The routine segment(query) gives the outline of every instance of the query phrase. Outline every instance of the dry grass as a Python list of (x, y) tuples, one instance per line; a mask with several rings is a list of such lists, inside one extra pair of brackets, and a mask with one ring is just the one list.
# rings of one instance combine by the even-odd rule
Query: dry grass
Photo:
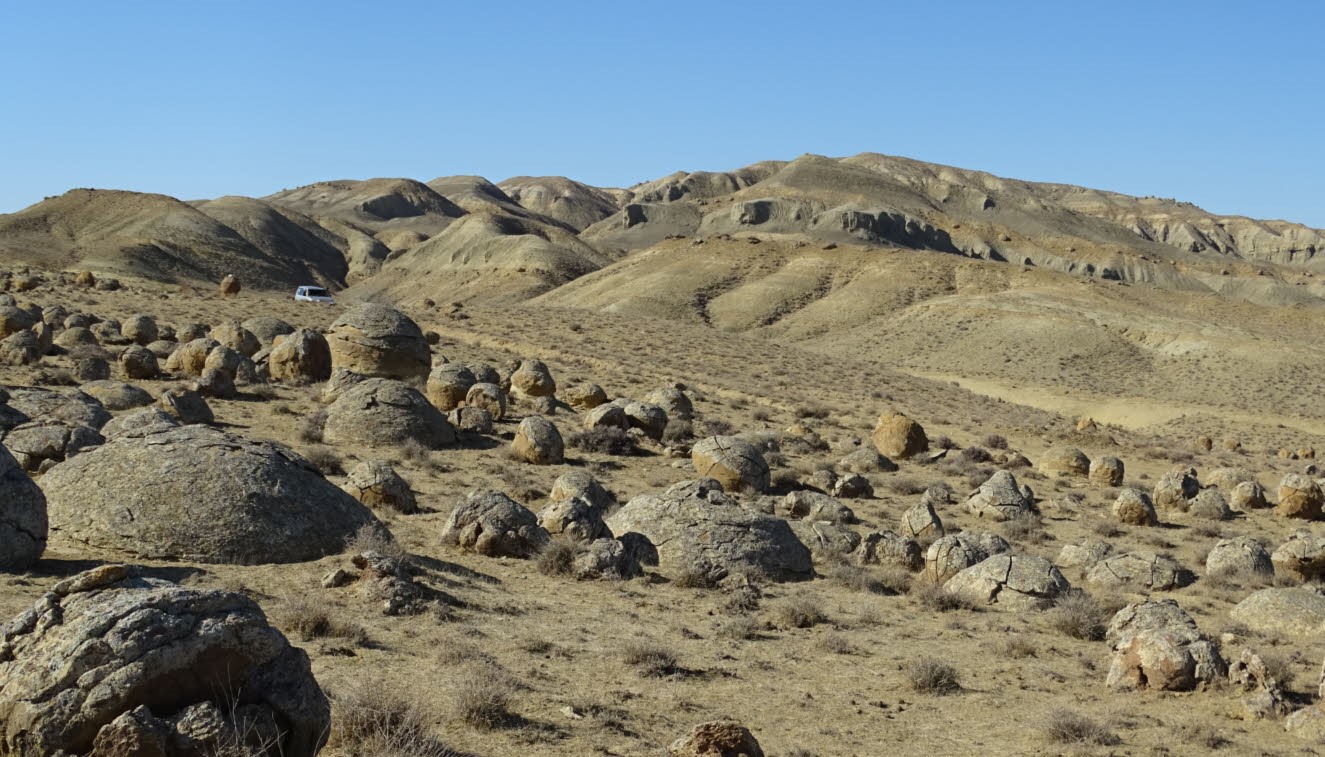
[(783, 628), (808, 628), (823, 622), (827, 619), (820, 600), (806, 594), (800, 594), (786, 598), (772, 608), (773, 623)]
[(346, 543), (346, 551), (355, 554), (371, 551), (384, 555), (405, 567), (411, 564), (410, 554), (397, 542), (392, 534), (383, 527), (372, 524), (364, 524), (356, 532)]
[(926, 609), (936, 612), (948, 612), (958, 610), (974, 611), (980, 609), (978, 605), (959, 595), (947, 590), (944, 586), (926, 581), (917, 581), (912, 584), (909, 594)]
[(479, 665), (465, 674), (457, 681), (452, 695), (451, 712), (454, 719), (476, 729), (485, 731), (499, 728), (513, 721), (512, 705), (515, 689), (501, 670), (489, 665)]
[(580, 545), (572, 539), (560, 537), (552, 538), (539, 554), (535, 563), (539, 572), (545, 575), (556, 576), (566, 576), (572, 573), (574, 560), (581, 551)]
[(329, 447), (319, 445), (310, 449), (305, 453), (305, 457), (325, 476), (344, 475), (345, 471), (343, 458)]
[(656, 678), (671, 676), (679, 671), (678, 661), (675, 652), (669, 648), (651, 640), (636, 639), (625, 642), (621, 651), (622, 659), (625, 664), (634, 668), (641, 677)]
[(282, 628), (305, 641), (324, 638), (338, 639), (350, 642), (358, 646), (365, 646), (371, 642), (367, 630), (357, 622), (341, 617), (341, 612), (323, 595), (316, 593), (292, 594), (285, 598), (280, 618)]
[(418, 704), (398, 694), (399, 687), (385, 681), (368, 681), (360, 679), (352, 684), (334, 689), (330, 692), (333, 708), (333, 715), (329, 746), (341, 753), (387, 757), (461, 757), (431, 734), (427, 724), (429, 719)]
[(298, 431), (300, 440), (309, 444), (321, 444), (323, 440), (323, 431), (327, 418), (327, 410), (320, 409), (305, 418)]
[(1074, 590), (1057, 598), (1053, 607), (1046, 612), (1044, 616), (1051, 628), (1070, 637), (1083, 640), (1096, 641), (1102, 640), (1108, 623), (1114, 613), (1085, 592), (1080, 590)]
[(1122, 740), (1106, 725), (1087, 716), (1067, 709), (1060, 708), (1050, 712), (1043, 727), (1046, 736), (1052, 743), (1109, 746), (1120, 744)]
[(592, 429), (573, 432), (568, 435), (566, 442), (572, 448), (583, 451), (616, 456), (629, 456), (635, 454), (637, 447), (635, 439), (628, 432), (616, 427), (599, 427)]
[(961, 690), (958, 673), (953, 666), (936, 659), (927, 657), (915, 660), (907, 664), (904, 671), (909, 688), (918, 693), (944, 695), (955, 693)]

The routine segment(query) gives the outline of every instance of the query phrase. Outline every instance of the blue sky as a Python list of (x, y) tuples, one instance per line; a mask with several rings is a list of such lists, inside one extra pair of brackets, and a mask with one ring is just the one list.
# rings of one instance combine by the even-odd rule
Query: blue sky
[(0, 212), (9, 212), (78, 185), (156, 191), (188, 199), (229, 194), (261, 195), (322, 179), (480, 174), (495, 181), (517, 174), (558, 174), (601, 185), (623, 186), (681, 170), (719, 170), (809, 152), (837, 156), (872, 150), (1034, 180), (1054, 181), (1189, 200), (1216, 212), (1294, 220), (1325, 228), (1325, 55), (1319, 43), (1325, 3), (1115, 2), (782, 3), (432, 2), (22, 3), (0, 0)]

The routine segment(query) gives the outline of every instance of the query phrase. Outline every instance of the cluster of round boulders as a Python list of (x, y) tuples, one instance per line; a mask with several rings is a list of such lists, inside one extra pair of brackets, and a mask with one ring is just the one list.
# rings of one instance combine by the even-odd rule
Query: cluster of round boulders
[(333, 367), (342, 368), (366, 376), (404, 380), (426, 379), (431, 363), (431, 354), (427, 341), (416, 323), (398, 310), (385, 305), (373, 303), (361, 303), (350, 308), (332, 323), (327, 334)]
[(204, 337), (189, 341), (178, 346), (167, 359), (165, 364), (166, 370), (172, 373), (188, 376), (200, 376), (205, 369), (207, 357), (212, 350), (221, 345), (216, 340)]
[(996, 554), (955, 574), (946, 583), (947, 590), (974, 603), (1010, 610), (1039, 610), (1051, 605), (1054, 600), (1071, 589), (1069, 582), (1055, 566), (1041, 557), (1030, 555)]
[(659, 561), (664, 568), (712, 582), (720, 581), (730, 575), (762, 574), (774, 580), (802, 580), (814, 576), (810, 550), (798, 539), (786, 520), (744, 508), (723, 492), (723, 487), (713, 479), (702, 479), (677, 483), (660, 494), (644, 494), (634, 497), (607, 519), (607, 525), (619, 536), (631, 533), (640, 534), (657, 547)]
[(1043, 474), (1051, 476), (1089, 477), (1091, 463), (1088, 457), (1077, 448), (1065, 446), (1051, 447), (1041, 456), (1037, 469)]
[(350, 386), (329, 406), (323, 435), (327, 443), (360, 444), (376, 447), (400, 445), (412, 440), (429, 449), (437, 449), (455, 442), (455, 431), (445, 417), (416, 390), (400, 381), (380, 378), (369, 378)]
[(15, 458), (4, 446), (0, 446), (0, 572), (25, 570), (35, 564), (45, 550), (48, 531), (48, 519), (46, 498), (42, 491), (23, 470)]
[(537, 515), (501, 492), (483, 491), (470, 493), (455, 506), (442, 531), (441, 543), (491, 557), (529, 558), (539, 553), (550, 540), (548, 532), (539, 524)]
[(311, 329), (300, 329), (284, 334), (276, 334), (275, 343), (267, 357), (268, 372), (271, 379), (294, 385), (305, 385), (323, 382), (331, 378), (332, 360), (329, 346), (323, 335)]
[(1288, 518), (1314, 520), (1321, 518), (1322, 505), (1325, 501), (1325, 496), (1317, 482), (1305, 475), (1291, 473), (1284, 476), (1279, 485), (1278, 492), (1278, 503), (1275, 510), (1277, 516)]
[(1019, 486), (1015, 476), (1006, 470), (1001, 470), (996, 472), (969, 497), (966, 503), (967, 510), (978, 517), (998, 521), (1006, 521), (1034, 512), (1034, 494), (1028, 486)]
[(1120, 491), (1112, 506), (1112, 513), (1118, 522), (1126, 525), (1139, 526), (1155, 526), (1159, 523), (1156, 511), (1150, 496), (1140, 489), (1127, 488)]
[(256, 602), (243, 594), (181, 586), (162, 580), (137, 576), (125, 566), (110, 564), (68, 577), (5, 627), (0, 678), (0, 753), (16, 755), (195, 755), (231, 753), (236, 746), (273, 751), (291, 757), (313, 757), (327, 739), (331, 722), (329, 702), (312, 675), (309, 658), (269, 624)]
[(900, 460), (908, 459), (929, 450), (928, 438), (922, 426), (914, 420), (900, 413), (882, 414), (872, 434), (872, 440), (878, 452), (887, 457)]
[(766, 491), (770, 483), (770, 469), (760, 449), (749, 441), (735, 436), (712, 436), (697, 442), (691, 449), (691, 460), (696, 473), (702, 478), (716, 480), (723, 489), (734, 491), (749, 490), (755, 492)]
[(603, 520), (603, 511), (587, 500), (579, 497), (553, 501), (538, 514), (539, 523), (550, 535), (567, 537), (582, 542), (590, 542), (604, 538), (612, 538), (612, 533)]
[(383, 508), (402, 513), (411, 514), (419, 511), (415, 495), (406, 481), (399, 474), (389, 462), (381, 460), (368, 460), (360, 463), (349, 471), (346, 484), (342, 488), (358, 501), (372, 508)]
[(1122, 690), (1189, 691), (1201, 685), (1212, 683), (1227, 674), (1227, 666), (1216, 645), (1200, 632), (1194, 620), (1171, 599), (1130, 604), (1116, 614), (1107, 629), (1105, 637), (1112, 645), (1114, 654), (1106, 680), (1107, 687)]
[(251, 440), (206, 426), (171, 427), (160, 423), (154, 433), (124, 434), (52, 468), (41, 481), (48, 501), (51, 529), (92, 548), (158, 559), (187, 559), (205, 562), (247, 564), (282, 563), (314, 559), (341, 550), (347, 538), (363, 526), (378, 523), (365, 507), (325, 479), (311, 463), (279, 444)]

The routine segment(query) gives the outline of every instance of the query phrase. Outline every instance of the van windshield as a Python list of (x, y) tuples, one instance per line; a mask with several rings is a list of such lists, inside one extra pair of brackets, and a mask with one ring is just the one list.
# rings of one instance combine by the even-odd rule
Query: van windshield
[(305, 294), (309, 296), (328, 296), (328, 293), (326, 289), (315, 287), (305, 287)]

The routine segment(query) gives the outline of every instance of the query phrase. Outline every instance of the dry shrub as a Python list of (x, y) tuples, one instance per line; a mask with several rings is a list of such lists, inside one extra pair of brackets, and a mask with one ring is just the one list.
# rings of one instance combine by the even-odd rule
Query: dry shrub
[(736, 428), (730, 423), (720, 419), (713, 418), (711, 419), (705, 419), (702, 423), (703, 432), (705, 436), (723, 436), (732, 434)]
[(909, 594), (928, 610), (938, 612), (946, 612), (956, 610), (979, 610), (979, 606), (962, 596), (950, 591), (942, 585), (926, 581), (917, 581), (912, 584)]
[(345, 475), (344, 460), (330, 448), (323, 446), (317, 446), (308, 450), (305, 456), (324, 476), (339, 475)]
[(1107, 625), (1113, 613), (1084, 591), (1073, 590), (1057, 598), (1052, 608), (1045, 613), (1045, 617), (1051, 627), (1061, 633), (1077, 639), (1092, 641), (1103, 640)]
[(1229, 745), (1233, 743), (1212, 726), (1201, 724), (1190, 723), (1179, 726), (1175, 735), (1177, 743), (1196, 745), (1208, 750), (1215, 750)]
[(757, 638), (761, 629), (760, 625), (755, 619), (748, 616), (735, 616), (720, 622), (715, 629), (715, 635), (720, 638), (735, 640), (751, 640)]
[(460, 757), (459, 753), (453, 751), (432, 736), (426, 724), (429, 719), (418, 705), (397, 693), (399, 687), (385, 681), (371, 682), (360, 681), (331, 691), (333, 717), (329, 745), (338, 752), (346, 754), (373, 755), (377, 757)]
[(679, 671), (677, 656), (668, 648), (650, 640), (637, 639), (628, 641), (622, 648), (622, 658), (624, 663), (635, 668), (641, 677), (666, 677)]
[(961, 688), (957, 671), (953, 666), (933, 658), (921, 658), (908, 663), (904, 671), (910, 688), (917, 693), (943, 695), (958, 692)]
[(491, 665), (480, 665), (465, 674), (457, 683), (452, 696), (452, 714), (455, 719), (479, 730), (494, 730), (515, 720), (511, 709), (515, 688), (503, 671)]
[(888, 490), (894, 494), (901, 496), (908, 496), (921, 494), (926, 490), (926, 486), (916, 479), (911, 477), (903, 476), (895, 476), (888, 479), (885, 485)]
[(991, 449), (1005, 450), (1008, 449), (1008, 442), (1006, 438), (997, 434), (991, 434), (984, 437), (981, 443), (985, 447)]
[(836, 634), (830, 634), (821, 640), (820, 647), (831, 654), (846, 655), (858, 654), (858, 650), (843, 636)]
[(789, 597), (775, 606), (772, 611), (775, 624), (785, 628), (808, 628), (826, 620), (826, 616), (819, 601), (811, 596), (802, 594)]
[(1259, 588), (1273, 583), (1275, 579), (1273, 575), (1268, 576), (1251, 570), (1244, 566), (1240, 567), (1225, 566), (1207, 574), (1204, 579), (1207, 585), (1216, 589), (1234, 589)]
[(332, 638), (345, 640), (359, 646), (365, 646), (370, 641), (366, 630), (356, 622), (339, 618), (335, 614), (336, 609), (322, 594), (294, 594), (285, 599), (283, 611), (280, 617), (282, 627), (290, 633), (297, 634), (304, 642), (320, 638)]
[(675, 419), (670, 419), (664, 429), (662, 436), (662, 441), (671, 444), (681, 443), (687, 441), (693, 437), (693, 427), (691, 422), (687, 420)]
[(392, 534), (383, 526), (369, 523), (362, 526), (346, 541), (346, 551), (356, 554), (370, 551), (379, 553), (399, 563), (407, 568), (411, 562), (410, 554), (397, 542)]
[(1122, 742), (1108, 726), (1083, 714), (1066, 709), (1060, 708), (1050, 712), (1043, 727), (1046, 737), (1054, 743), (1111, 746)]
[(574, 560), (581, 551), (580, 545), (574, 540), (559, 536), (550, 540), (539, 554), (536, 563), (536, 567), (541, 574), (552, 576), (566, 576), (572, 573)]
[(1024, 512), (1003, 522), (1002, 529), (1004, 537), (1013, 542), (1040, 543), (1046, 540), (1046, 535), (1044, 531), (1041, 517), (1037, 514), (1029, 512)]
[(608, 426), (570, 433), (566, 441), (569, 446), (582, 451), (617, 456), (629, 456), (635, 454), (637, 448), (635, 438), (626, 431), (616, 427)]
[(505, 486), (505, 490), (508, 495), (520, 502), (532, 502), (545, 498), (548, 493), (542, 482), (528, 472), (525, 466), (510, 465), (505, 467), (500, 471), (499, 476)]
[(322, 444), (324, 427), (327, 419), (327, 413), (326, 409), (320, 409), (305, 418), (299, 430), (299, 437), (303, 442), (311, 444)]
[(873, 569), (847, 562), (842, 562), (832, 568), (829, 575), (832, 581), (845, 588), (868, 593), (886, 595), (895, 595), (904, 594), (909, 590), (913, 575), (903, 567), (894, 565), (883, 566)]

